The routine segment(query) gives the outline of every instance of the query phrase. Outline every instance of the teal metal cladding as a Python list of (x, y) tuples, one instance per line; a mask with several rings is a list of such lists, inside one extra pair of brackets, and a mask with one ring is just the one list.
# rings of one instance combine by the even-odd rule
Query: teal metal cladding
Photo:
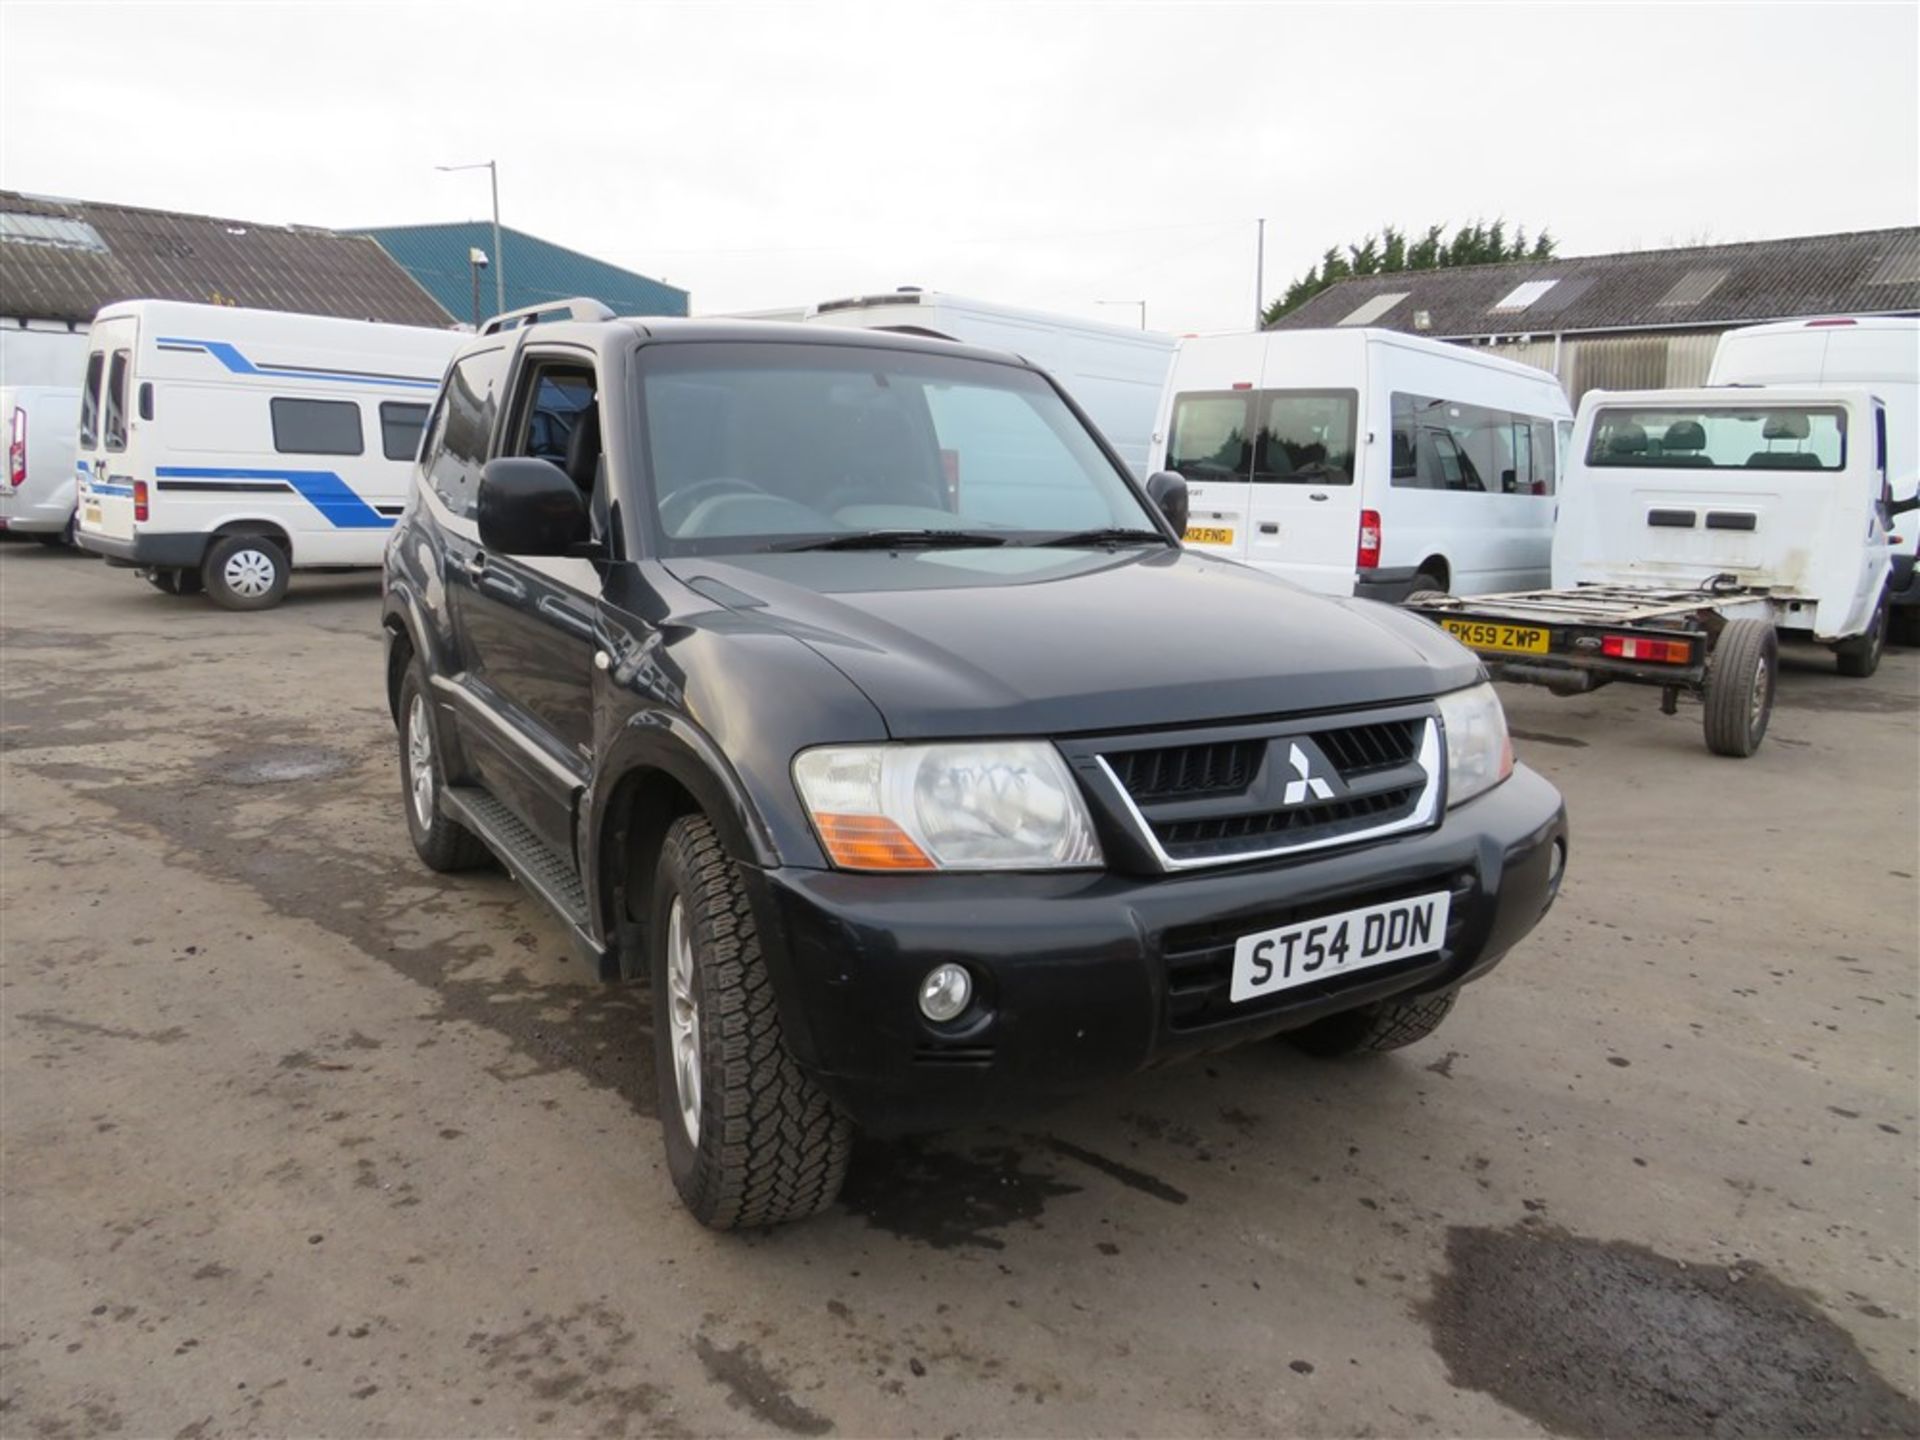
[[(688, 292), (504, 226), (500, 240), (505, 252), (505, 306), (510, 310), (582, 296), (598, 299), (619, 315), (685, 316), (688, 312)], [(466, 322), (473, 317), (473, 280), (468, 257), (474, 247), (493, 257), (494, 242), (491, 222), (483, 220), (448, 224), (373, 228), (352, 232), (370, 236), (451, 314)], [(489, 268), (480, 276), (480, 310), (482, 319), (494, 313), (494, 275)]]

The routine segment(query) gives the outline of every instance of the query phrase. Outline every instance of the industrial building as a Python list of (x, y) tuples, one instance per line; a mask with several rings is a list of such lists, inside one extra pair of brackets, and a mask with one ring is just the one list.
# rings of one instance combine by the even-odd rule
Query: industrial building
[(1495, 350), (1501, 355), (1553, 371), (1576, 403), (1586, 390), (1680, 387), (1704, 384), (1719, 335), (1730, 328), (1776, 320), (1835, 314), (1920, 315), (1920, 226), (1860, 232), (1355, 277), (1337, 283), (1276, 322), (1275, 330), (1372, 325)]

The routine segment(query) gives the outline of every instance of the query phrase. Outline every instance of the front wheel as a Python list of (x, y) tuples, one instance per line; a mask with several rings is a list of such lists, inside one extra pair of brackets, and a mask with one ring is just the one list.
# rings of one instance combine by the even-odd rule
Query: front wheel
[(268, 609), (282, 600), (289, 585), (289, 560), (283, 548), (266, 535), (244, 533), (220, 536), (208, 551), (200, 572), (209, 598), (220, 608), (238, 611)]
[(417, 667), (409, 669), (402, 682), (398, 705), (400, 768), (408, 832), (418, 855), (428, 867), (443, 874), (476, 868), (492, 858), (483, 841), (441, 811), (439, 800), (445, 781), (424, 684)]
[(1870, 620), (1867, 631), (1858, 637), (1842, 642), (1834, 647), (1838, 673), (1849, 678), (1868, 678), (1877, 671), (1886, 646), (1890, 617), (1890, 601), (1883, 595)]
[(1763, 620), (1739, 619), (1726, 624), (1710, 654), (1705, 688), (1704, 727), (1706, 742), (1712, 753), (1740, 759), (1753, 755), (1767, 732), (1774, 701), (1778, 661), (1778, 640), (1772, 625)]
[(694, 814), (677, 819), (667, 832), (654, 878), (649, 936), (656, 1088), (670, 1174), (684, 1204), (699, 1222), (717, 1230), (763, 1226), (810, 1217), (832, 1204), (842, 1186), (851, 1149), (852, 1124), (796, 1063), (786, 1043), (744, 883), (708, 819)]
[(1382, 1053), (1407, 1046), (1427, 1037), (1448, 1017), (1459, 992), (1454, 989), (1386, 1000), (1328, 1017), (1282, 1037), (1310, 1055), (1327, 1058), (1366, 1053)]

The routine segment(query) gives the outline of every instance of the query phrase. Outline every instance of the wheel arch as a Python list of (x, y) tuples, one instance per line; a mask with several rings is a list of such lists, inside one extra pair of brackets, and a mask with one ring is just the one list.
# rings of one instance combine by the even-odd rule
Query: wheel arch
[(294, 549), (290, 532), (279, 522), (262, 517), (239, 517), (221, 521), (208, 532), (210, 538), (209, 549), (213, 540), (224, 536), (240, 534), (255, 534), (271, 540), (280, 548), (290, 567), (294, 561)]
[(1445, 556), (1436, 553), (1426, 556), (1415, 568), (1417, 572), (1424, 572), (1439, 582), (1439, 588), (1444, 592), (1451, 592), (1452, 576), (1451, 566)]

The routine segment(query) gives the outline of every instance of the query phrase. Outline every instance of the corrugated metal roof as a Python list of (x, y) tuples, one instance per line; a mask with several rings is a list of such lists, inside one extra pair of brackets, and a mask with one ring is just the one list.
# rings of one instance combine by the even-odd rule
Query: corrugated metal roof
[(56, 199), (0, 190), (0, 216), (9, 217), (0, 231), (0, 316), (88, 323), (101, 306), (121, 300), (151, 298), (222, 304), (426, 326), (447, 326), (454, 317), (369, 238), (316, 228), (274, 225), (95, 202)]
[[(506, 305), (509, 310), (576, 297), (595, 298), (622, 316), (685, 316), (688, 312), (688, 292), (519, 231), (502, 226), (501, 244), (505, 252)], [(490, 221), (397, 227), (375, 227), (356, 232), (371, 236), (449, 311), (463, 319), (472, 319), (472, 277), (468, 252), (476, 247), (497, 261)], [(482, 272), (480, 306), (483, 318), (494, 313), (494, 279), (490, 270)]]
[[(1700, 325), (1717, 327), (1823, 314), (1920, 312), (1920, 227), (1901, 228), (1746, 243), (1378, 275), (1341, 281), (1280, 320), (1275, 329), (1332, 328), (1377, 295), (1411, 293), (1374, 323), (1411, 332), (1419, 312), (1431, 317), (1423, 332), (1437, 338)], [(1556, 281), (1523, 309), (1497, 308), (1521, 286)]]

